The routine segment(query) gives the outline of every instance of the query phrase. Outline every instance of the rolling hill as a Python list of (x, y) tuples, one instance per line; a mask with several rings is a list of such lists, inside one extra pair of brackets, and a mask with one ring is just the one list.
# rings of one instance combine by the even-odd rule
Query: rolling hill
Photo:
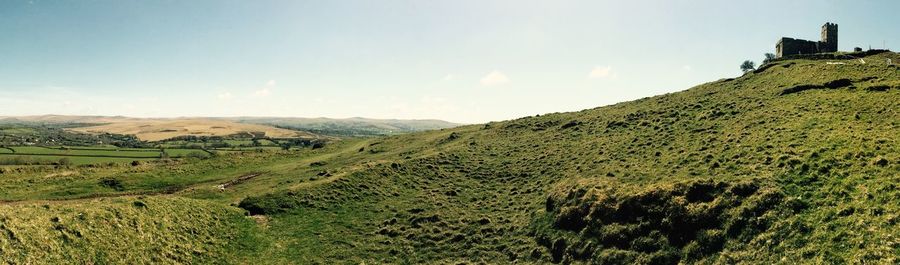
[(265, 117), (238, 117), (228, 119), (243, 123), (259, 124), (311, 132), (324, 135), (343, 136), (382, 136), (402, 134), (406, 133), (450, 128), (462, 125), (440, 120), (409, 120), (387, 119), (351, 118), (343, 119), (317, 118), (287, 118)]
[(144, 141), (158, 141), (181, 136), (226, 136), (238, 134), (263, 134), (268, 137), (281, 138), (318, 138), (319, 136), (311, 133), (254, 124), (247, 124), (212, 118), (137, 118), (117, 116), (77, 116), (55, 115), (44, 115), (40, 116), (10, 117), (4, 119), (7, 123), (16, 121), (38, 123), (47, 123), (58, 124), (63, 123), (85, 125), (83, 126), (72, 126), (67, 130), (92, 134), (108, 133), (126, 135), (133, 135)]
[[(900, 68), (885, 63), (888, 58), (900, 61), (897, 53), (855, 54), (863, 59), (834, 55), (777, 60), (743, 76), (702, 84), (689, 90), (570, 113), (555, 113), (513, 120), (392, 136), (338, 141), (320, 149), (291, 153), (224, 155), (195, 163), (187, 162), (101, 169), (79, 168), (64, 176), (51, 172), (25, 170), (0, 179), (0, 198), (21, 207), (1, 207), (0, 259), (13, 263), (64, 261), (68, 256), (87, 263), (169, 262), (288, 263), (349, 263), (432, 264), (469, 263), (718, 264), (871, 263), (896, 264), (900, 258), (900, 144)], [(122, 249), (114, 243), (119, 240), (110, 230), (154, 242), (151, 247)], [(96, 186), (111, 177), (122, 179), (117, 189)], [(236, 207), (243, 209), (250, 217), (235, 218)], [(92, 198), (122, 196), (112, 203)], [(177, 205), (196, 210), (181, 213)]]
[(136, 121), (116, 121), (101, 125), (85, 127), (71, 128), (70, 130), (87, 133), (107, 133), (133, 135), (144, 141), (156, 141), (168, 139), (180, 136), (226, 136), (238, 134), (259, 134), (275, 138), (316, 138), (317, 136), (310, 133), (261, 125), (237, 123), (233, 122), (213, 119), (143, 119)]
[(158, 141), (180, 136), (225, 136), (242, 133), (263, 132), (269, 137), (282, 138), (314, 138), (318, 135), (337, 137), (364, 137), (394, 135), (407, 133), (456, 127), (460, 124), (437, 120), (414, 120), (351, 118), (344, 119), (277, 117), (234, 117), (230, 118), (214, 117), (158, 118), (136, 118), (120, 116), (78, 116), (56, 115), (39, 115), (41, 116), (0, 117), (0, 124), (22, 122), (53, 124), (72, 124), (85, 126), (70, 126), (72, 131), (88, 133), (107, 133), (133, 135), (144, 141)]

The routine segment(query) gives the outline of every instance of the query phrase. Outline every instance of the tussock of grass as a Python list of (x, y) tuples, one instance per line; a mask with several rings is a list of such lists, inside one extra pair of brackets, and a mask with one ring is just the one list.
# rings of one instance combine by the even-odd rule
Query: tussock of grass
[(548, 197), (546, 204), (547, 217), (537, 219), (535, 231), (537, 241), (548, 250), (551, 260), (555, 262), (589, 261), (614, 264), (637, 263), (668, 264), (682, 262), (698, 262), (726, 248), (742, 248), (758, 234), (767, 229), (773, 223), (807, 207), (802, 202), (790, 199), (764, 180), (750, 180), (743, 182), (726, 182), (706, 180), (646, 187), (630, 187), (607, 182), (595, 187), (583, 184), (575, 185), (565, 192), (559, 192)]

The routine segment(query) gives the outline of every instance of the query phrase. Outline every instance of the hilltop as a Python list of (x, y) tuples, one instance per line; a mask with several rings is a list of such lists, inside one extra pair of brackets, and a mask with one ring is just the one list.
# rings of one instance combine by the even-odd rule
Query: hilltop
[[(128, 262), (335, 263), (589, 263), (614, 264), (741, 263), (896, 263), (900, 254), (900, 173), (900, 112), (900, 68), (885, 61), (900, 62), (897, 53), (876, 53), (863, 58), (785, 58), (744, 75), (703, 84), (683, 91), (571, 113), (555, 113), (506, 121), (382, 137), (340, 140), (322, 148), (269, 153), (225, 154), (202, 161), (155, 162), (132, 167), (21, 170), (7, 178), (0, 178), (0, 199), (23, 207), (1, 207), (0, 258), (15, 263), (61, 261)], [(149, 231), (155, 245), (145, 248), (118, 247), (113, 231), (137, 239)]]

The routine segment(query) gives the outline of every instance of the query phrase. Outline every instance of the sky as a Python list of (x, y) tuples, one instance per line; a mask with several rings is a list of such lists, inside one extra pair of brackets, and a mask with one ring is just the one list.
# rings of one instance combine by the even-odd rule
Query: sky
[(340, 1), (260, 1), (8, 0), (0, 2), (0, 116), (57, 114), (66, 115), (116, 115), (140, 117), (233, 116), (435, 119), (464, 123), (480, 123), (554, 112), (575, 111), (682, 90), (702, 83), (740, 75), (739, 63), (747, 59), (761, 61), (765, 52), (774, 53), (775, 42), (782, 36), (819, 40), (822, 23), (839, 23), (839, 50), (852, 50), (853, 46), (899, 49), (900, 1), (728, 1), (714, 0), (602, 1), (490, 1), (486, 0), (422, 1)]

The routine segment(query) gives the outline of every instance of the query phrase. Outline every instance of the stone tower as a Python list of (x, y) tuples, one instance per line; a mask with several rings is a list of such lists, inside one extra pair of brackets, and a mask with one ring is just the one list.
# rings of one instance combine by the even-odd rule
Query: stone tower
[(830, 22), (822, 26), (821, 39), (820, 47), (819, 48), (819, 52), (836, 52), (838, 49), (838, 25)]

